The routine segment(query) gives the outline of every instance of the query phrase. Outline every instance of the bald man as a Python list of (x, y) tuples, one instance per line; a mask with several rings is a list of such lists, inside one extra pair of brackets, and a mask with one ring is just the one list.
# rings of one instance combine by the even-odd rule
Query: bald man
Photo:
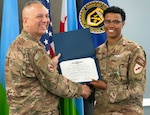
[(31, 1), (26, 3), (23, 9), (22, 14), (23, 28), (20, 34), (9, 47), (6, 59), (5, 71), (6, 77), (6, 83), (7, 99), (10, 109), (10, 115), (59, 115), (59, 110), (58, 106), (59, 102), (59, 97), (66, 97), (70, 98), (82, 96), (87, 99), (91, 92), (90, 88), (86, 85), (82, 85), (78, 83), (74, 83), (63, 76), (59, 74), (56, 68), (60, 54), (59, 54), (52, 59), (50, 57), (45, 50), (44, 46), (40, 42), (41, 37), (46, 31), (50, 22), (48, 11), (42, 4), (41, 2), (37, 1)]

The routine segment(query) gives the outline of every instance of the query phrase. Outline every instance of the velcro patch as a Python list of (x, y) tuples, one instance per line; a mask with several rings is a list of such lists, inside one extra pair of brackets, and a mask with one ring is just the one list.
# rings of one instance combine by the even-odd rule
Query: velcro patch
[(134, 67), (134, 73), (137, 74), (138, 74), (143, 70), (143, 66), (142, 66), (137, 63), (136, 63)]
[(137, 56), (135, 60), (135, 62), (143, 67), (145, 67), (146, 64), (145, 59), (144, 61), (141, 57)]
[(48, 62), (47, 64), (48, 61), (46, 60), (48, 60), (46, 56), (44, 54), (40, 60), (39, 59), (38, 65), (45, 65), (46, 64), (47, 66)]

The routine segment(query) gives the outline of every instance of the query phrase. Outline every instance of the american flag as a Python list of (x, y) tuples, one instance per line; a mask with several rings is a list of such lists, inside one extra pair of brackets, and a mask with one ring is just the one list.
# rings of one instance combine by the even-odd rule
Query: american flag
[(40, 0), (42, 3), (49, 11), (50, 24), (47, 31), (46, 32), (41, 38), (40, 40), (45, 46), (47, 53), (51, 55), (51, 57), (54, 57), (55, 53), (54, 55), (54, 47), (52, 35), (53, 34), (52, 29), (52, 23), (50, 13), (50, 1), (48, 0)]

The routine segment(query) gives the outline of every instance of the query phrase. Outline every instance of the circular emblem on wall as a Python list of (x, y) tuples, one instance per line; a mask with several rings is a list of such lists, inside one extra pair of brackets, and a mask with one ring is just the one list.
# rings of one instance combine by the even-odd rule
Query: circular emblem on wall
[(90, 2), (89, 2), (82, 7), (79, 13), (79, 21), (83, 29), (84, 28), (90, 28), (91, 33), (98, 34), (103, 33), (104, 31), (104, 26), (103, 28), (104, 23), (103, 12), (108, 6), (108, 5), (101, 1), (92, 1)]

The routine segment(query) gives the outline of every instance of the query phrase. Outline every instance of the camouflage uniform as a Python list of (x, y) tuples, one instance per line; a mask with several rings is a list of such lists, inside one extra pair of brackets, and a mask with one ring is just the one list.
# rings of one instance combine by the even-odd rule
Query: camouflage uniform
[(10, 115), (57, 115), (59, 114), (59, 110), (58, 106), (59, 102), (59, 96), (64, 97), (80, 97), (82, 91), (81, 90), (81, 85), (76, 83), (74, 83), (68, 80), (58, 73), (58, 71), (56, 70), (49, 72), (48, 69), (47, 65), (52, 63), (51, 59), (45, 50), (44, 46), (37, 40), (33, 38), (33, 37), (23, 30), (22, 31), (21, 33), (11, 45), (8, 51), (6, 61), (6, 68), (5, 66), (6, 72), (6, 84), (7, 98), (10, 108)]
[(94, 111), (94, 115), (144, 115), (142, 104), (143, 100), (143, 95), (145, 90), (146, 78), (146, 55), (142, 47), (135, 43), (126, 39), (126, 38), (122, 37), (115, 45), (109, 46), (111, 45), (108, 46), (107, 42), (99, 46), (96, 50), (96, 58), (97, 58), (101, 73), (102, 79), (104, 81), (108, 84), (106, 90), (96, 89), (96, 94), (95, 99), (96, 97), (96, 103)]

